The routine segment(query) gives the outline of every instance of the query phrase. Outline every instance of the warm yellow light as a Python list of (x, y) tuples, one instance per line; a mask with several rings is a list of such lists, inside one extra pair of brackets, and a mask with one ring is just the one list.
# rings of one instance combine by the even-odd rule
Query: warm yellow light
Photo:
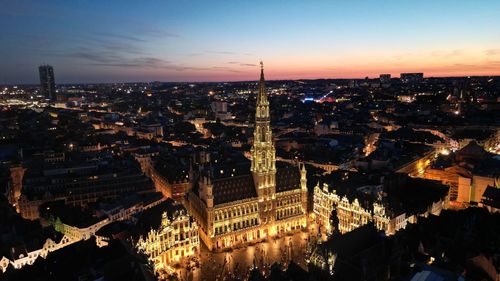
[(441, 150), (440, 153), (440, 154), (445, 155), (449, 155), (450, 153), (451, 152), (447, 149), (445, 148)]
[(434, 257), (430, 257), (430, 260), (428, 262), (429, 265), (433, 263), (435, 260), (435, 258)]

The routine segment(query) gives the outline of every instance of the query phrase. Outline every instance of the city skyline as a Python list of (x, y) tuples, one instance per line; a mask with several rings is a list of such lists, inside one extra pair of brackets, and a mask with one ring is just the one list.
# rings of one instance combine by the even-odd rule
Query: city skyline
[(236, 81), (255, 80), (254, 75), (259, 60), (265, 60), (268, 67), (267, 74), (269, 80), (335, 78), (377, 78), (380, 73), (388, 73), (395, 77), (404, 72), (424, 72), (426, 77), (500, 75), (500, 36), (495, 27), (500, 24), (500, 4), (493, 1), (465, 2), (448, 1), (413, 3), (399, 3), (395, 1), (378, 2), (370, 1), (362, 4), (318, 1), (315, 6), (307, 3), (278, 1), (270, 3), (174, 2), (127, 3), (118, 5), (113, 0), (96, 7), (90, 3), (54, 1), (49, 2), (18, 1), (3, 3), (0, 20), (5, 40), (0, 47), (1, 60), (4, 66), (0, 72), (0, 84), (36, 84), (38, 79), (36, 68), (45, 63), (55, 66), (56, 83), (137, 82), (141, 81), (192, 82)]
[(500, 155), (500, 0), (438, 0), (407, 1), (395, 0), (276, 0), (236, 1), (166, 0), (134, 1), (0, 0), (0, 281), (49, 280), (84, 280), (295, 281), (500, 280)]

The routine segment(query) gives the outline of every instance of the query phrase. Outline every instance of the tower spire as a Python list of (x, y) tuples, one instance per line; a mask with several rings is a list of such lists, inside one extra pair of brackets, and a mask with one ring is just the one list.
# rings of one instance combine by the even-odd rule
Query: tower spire
[(255, 118), (254, 137), (252, 149), (252, 171), (257, 171), (261, 172), (268, 171), (275, 171), (275, 154), (274, 145), (272, 141), (272, 133), (270, 123), (270, 115), (269, 102), (267, 98), (264, 77), (263, 65), (262, 61), (260, 62), (261, 68), (261, 75), (259, 85), (259, 91), (257, 97)]
[(264, 72), (264, 68), (263, 63), (264, 62), (260, 61), (261, 71), (259, 85), (259, 90), (257, 98), (257, 105), (264, 104), (268, 104), (266, 93), (265, 83)]
[(257, 97), (256, 105), (255, 120), (253, 144), (251, 150), (251, 170), (257, 194), (259, 198), (259, 214), (263, 224), (270, 224), (274, 221), (276, 213), (274, 200), (276, 191), (276, 182), (275, 177), (276, 173), (275, 156), (275, 149), (272, 138), (272, 132), (270, 122), (270, 105), (266, 95), (263, 62), (260, 62), (261, 72), (259, 86), (259, 91)]
[(264, 67), (262, 59), (260, 62), (261, 70), (261, 72), (260, 81), (264, 81)]

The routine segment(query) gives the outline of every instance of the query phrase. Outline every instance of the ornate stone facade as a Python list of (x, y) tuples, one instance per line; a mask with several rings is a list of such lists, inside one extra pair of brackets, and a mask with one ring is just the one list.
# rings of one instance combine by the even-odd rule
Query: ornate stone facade
[(159, 228), (150, 230), (146, 237), (141, 237), (136, 244), (137, 249), (147, 255), (149, 259), (153, 262), (155, 271), (161, 270), (167, 270), (171, 266), (177, 264), (190, 257), (196, 256), (199, 252), (200, 248), (199, 242), (198, 227), (197, 223), (193, 221), (184, 209), (174, 211), (170, 214), (165, 211), (162, 215), (162, 220)]
[(384, 231), (387, 235), (391, 235), (400, 229), (405, 228), (409, 218), (402, 212), (393, 216), (386, 214), (386, 206), (381, 202), (374, 202), (371, 209), (367, 209), (361, 206), (357, 198), (351, 201), (345, 196), (338, 195), (335, 190), (329, 191), (327, 183), (321, 189), (318, 184), (314, 190), (314, 213), (318, 224), (323, 227), (327, 234), (331, 234), (335, 230), (330, 221), (330, 217), (335, 207), (338, 220), (338, 231), (343, 234), (353, 230), (372, 221), (378, 230)]
[(249, 171), (242, 174), (236, 174), (237, 167), (231, 167), (225, 166), (221, 169), (214, 172), (214, 168), (203, 170), (197, 184), (189, 194), (189, 204), (190, 212), (199, 223), (200, 227), (200, 237), (210, 250), (215, 249), (222, 249), (253, 242), (304, 228), (307, 224), (307, 202), (306, 171), (304, 165), (283, 167), (276, 167), (275, 151), (270, 122), (269, 103), (266, 93), (264, 74), (262, 66), (256, 105), (254, 136), (251, 152), (251, 163)]

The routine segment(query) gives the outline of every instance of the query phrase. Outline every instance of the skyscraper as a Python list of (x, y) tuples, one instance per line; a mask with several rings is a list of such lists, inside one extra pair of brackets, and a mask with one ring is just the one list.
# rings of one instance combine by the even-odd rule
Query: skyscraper
[(51, 100), (54, 100), (56, 97), (55, 84), (55, 80), (54, 76), (53, 67), (49, 65), (43, 65), (39, 66), (39, 73), (40, 77), (41, 91), (42, 95)]

